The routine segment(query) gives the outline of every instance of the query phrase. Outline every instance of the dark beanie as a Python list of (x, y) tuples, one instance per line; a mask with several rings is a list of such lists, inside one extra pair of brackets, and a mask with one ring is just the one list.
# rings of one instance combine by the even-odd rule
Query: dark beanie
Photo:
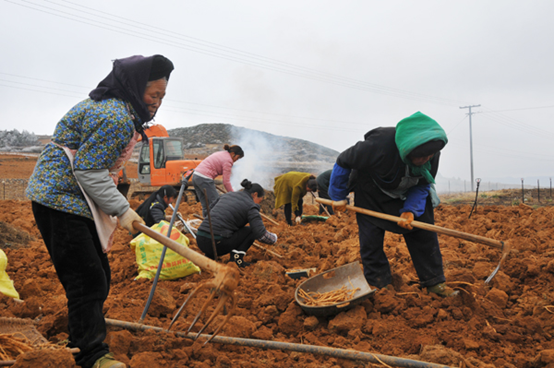
[(173, 64), (170, 60), (165, 57), (161, 55), (154, 55), (148, 79), (148, 81), (152, 81), (164, 78), (169, 79), (170, 74), (174, 68)]
[(441, 140), (433, 140), (419, 146), (415, 148), (410, 152), (408, 156), (413, 157), (424, 157), (432, 155), (440, 151), (445, 146), (445, 142)]
[(317, 191), (318, 187), (317, 186), (317, 182), (315, 178), (310, 178), (307, 182), (307, 184), (306, 184), (309, 189), (314, 192)]

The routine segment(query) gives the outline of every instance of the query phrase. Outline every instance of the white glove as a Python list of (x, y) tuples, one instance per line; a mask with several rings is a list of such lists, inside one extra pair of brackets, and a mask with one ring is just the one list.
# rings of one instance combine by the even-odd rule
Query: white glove
[(345, 199), (346, 200), (337, 201), (333, 201), (332, 203), (332, 207), (335, 212), (343, 212), (346, 210), (347, 200)]
[(136, 221), (142, 224), (145, 224), (144, 220), (133, 210), (130, 207), (123, 215), (119, 217), (119, 219), (120, 225), (131, 233), (135, 233), (139, 230), (136, 230), (133, 226), (133, 222)]
[(299, 224), (303, 221), (302, 220), (300, 216), (297, 216), (295, 220), (296, 223)]

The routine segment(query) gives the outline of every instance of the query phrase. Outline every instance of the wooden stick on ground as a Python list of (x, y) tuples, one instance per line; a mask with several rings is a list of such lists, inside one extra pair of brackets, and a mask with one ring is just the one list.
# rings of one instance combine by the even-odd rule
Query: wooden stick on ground
[(266, 215), (264, 215), (264, 214), (260, 212), (260, 214), (261, 216), (269, 221), (275, 225), (279, 225), (279, 223), (275, 221)]
[(254, 242), (253, 245), (272, 254), (280, 258), (284, 258), (283, 256), (275, 252), (270, 250), (256, 242)]

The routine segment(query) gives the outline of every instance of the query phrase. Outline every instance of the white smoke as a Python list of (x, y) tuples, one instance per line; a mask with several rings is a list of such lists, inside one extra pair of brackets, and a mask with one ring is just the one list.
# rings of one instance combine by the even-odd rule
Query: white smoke
[(243, 129), (235, 135), (235, 141), (230, 143), (238, 145), (243, 149), (245, 156), (234, 164), (232, 172), (231, 181), (234, 190), (239, 190), (243, 188), (240, 185), (243, 179), (247, 179), (254, 183), (260, 184), (264, 189), (273, 190), (274, 178), (281, 174), (278, 163), (285, 149), (283, 144), (276, 142), (279, 140), (271, 140), (270, 136), (256, 131)]
[[(313, 143), (308, 142), (303, 146), (295, 140), (295, 144), (290, 144), (291, 139), (253, 130), (240, 128), (233, 130), (233, 140), (230, 144), (240, 145), (246, 155), (234, 164), (232, 172), (231, 181), (234, 190), (240, 190), (242, 180), (247, 179), (254, 183), (259, 183), (265, 190), (273, 190), (274, 178), (286, 172), (293, 171), (307, 172), (316, 176), (322, 172), (332, 168), (335, 158), (314, 151)], [(300, 157), (304, 160), (299, 162)]]

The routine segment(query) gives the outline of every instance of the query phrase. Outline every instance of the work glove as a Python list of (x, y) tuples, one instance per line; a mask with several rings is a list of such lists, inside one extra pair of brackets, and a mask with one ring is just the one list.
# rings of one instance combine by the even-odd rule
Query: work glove
[(299, 216), (298, 215), (295, 219), (296, 224), (300, 224), (302, 221), (301, 217)]
[(121, 226), (127, 230), (132, 234), (136, 233), (138, 230), (134, 229), (133, 224), (134, 220), (142, 224), (145, 224), (144, 220), (132, 209), (130, 207), (125, 213), (118, 218)]
[[(172, 215), (166, 215), (165, 217), (166, 221), (170, 221), (172, 217)], [(176, 218), (177, 220), (175, 221), (179, 220), (179, 217), (183, 218), (182, 217), (182, 216), (180, 212), (177, 212)]]
[(347, 200), (345, 199), (346, 200), (334, 201), (332, 203), (332, 207), (335, 212), (342, 212), (346, 211)]
[(406, 211), (408, 212), (403, 212), (400, 217), (402, 219), (398, 221), (397, 225), (403, 228), (410, 230), (414, 229), (413, 228), (410, 224), (413, 220), (414, 222), (414, 215), (412, 212)]

